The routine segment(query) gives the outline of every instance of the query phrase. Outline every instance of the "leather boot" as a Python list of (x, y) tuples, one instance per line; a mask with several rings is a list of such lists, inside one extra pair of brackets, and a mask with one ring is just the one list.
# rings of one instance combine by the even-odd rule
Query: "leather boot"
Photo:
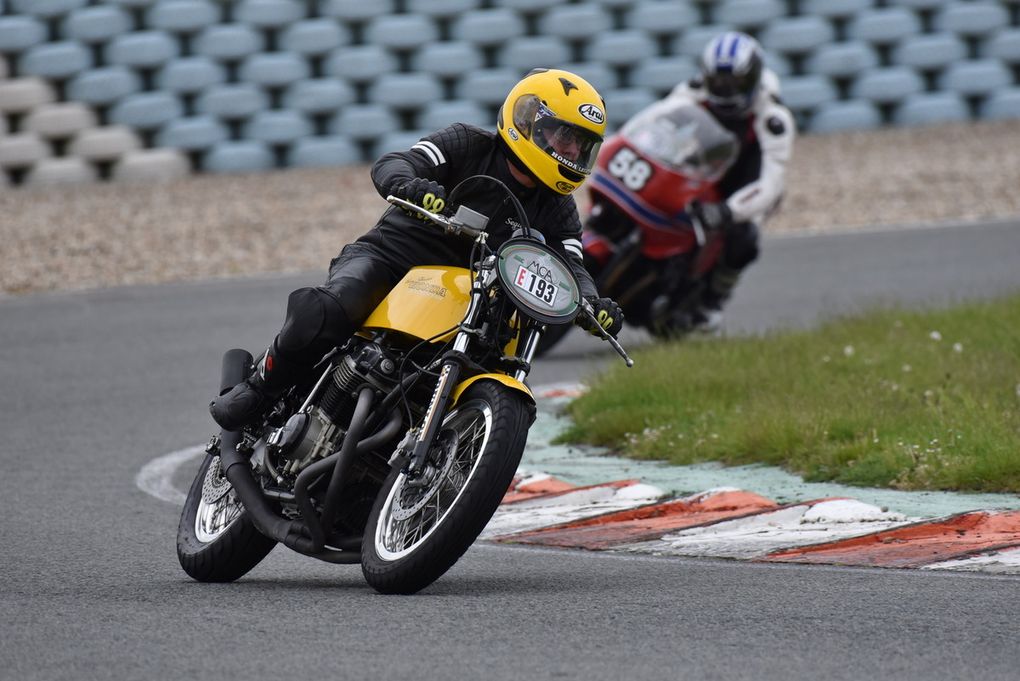
[(252, 422), (275, 402), (281, 394), (291, 386), (296, 378), (293, 364), (281, 359), (274, 346), (270, 347), (252, 375), (225, 393), (213, 399), (209, 404), (210, 413), (217, 424), (227, 431), (235, 431)]

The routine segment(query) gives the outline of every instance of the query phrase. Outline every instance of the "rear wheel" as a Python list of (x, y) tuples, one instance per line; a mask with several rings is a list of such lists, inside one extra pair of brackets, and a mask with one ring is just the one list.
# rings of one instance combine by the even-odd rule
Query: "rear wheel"
[(522, 456), (533, 409), (522, 393), (486, 379), (471, 386), (446, 416), (427, 471), (417, 483), (411, 481), (395, 466), (378, 496), (367, 526), (362, 545), (362, 567), (365, 578), (372, 587), (383, 593), (415, 593), (439, 578), (461, 557), (485, 527), (507, 490)]

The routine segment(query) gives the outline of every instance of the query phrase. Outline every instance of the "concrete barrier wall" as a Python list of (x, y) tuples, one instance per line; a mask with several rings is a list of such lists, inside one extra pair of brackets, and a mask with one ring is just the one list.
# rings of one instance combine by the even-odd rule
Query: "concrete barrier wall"
[(533, 67), (554, 65), (576, 71), (593, 82), (605, 96), (611, 125), (616, 125), (696, 72), (696, 59), (707, 40), (724, 29), (740, 29), (759, 37), (769, 54), (769, 64), (783, 78), (783, 95), (806, 132), (819, 132), (982, 119), (1020, 118), (1020, 0), (550, 0), (47, 0), (0, 0), (0, 187), (116, 180), (173, 178), (193, 172), (252, 172), (287, 166), (334, 166), (369, 162), (386, 151), (410, 147), (421, 135), (456, 120), (492, 128), (498, 106), (516, 80)]

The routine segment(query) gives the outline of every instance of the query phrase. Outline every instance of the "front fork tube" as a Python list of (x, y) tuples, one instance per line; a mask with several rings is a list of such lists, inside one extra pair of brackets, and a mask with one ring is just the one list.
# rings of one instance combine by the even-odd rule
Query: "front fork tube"
[(518, 359), (522, 361), (523, 366), (516, 371), (513, 376), (515, 379), (523, 383), (529, 372), (530, 366), (538, 347), (538, 345), (545, 327), (539, 327), (530, 325), (524, 329), (523, 334), (517, 355)]

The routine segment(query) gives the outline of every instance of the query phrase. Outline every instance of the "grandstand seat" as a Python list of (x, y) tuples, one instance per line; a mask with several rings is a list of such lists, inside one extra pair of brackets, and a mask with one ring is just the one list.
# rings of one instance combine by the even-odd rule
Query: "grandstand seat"
[(24, 130), (34, 133), (45, 139), (57, 139), (73, 137), (78, 132), (97, 126), (97, 120), (96, 115), (90, 107), (78, 102), (62, 102), (42, 105), (32, 110), (27, 116), (24, 122)]
[(612, 23), (610, 16), (598, 6), (585, 4), (555, 6), (542, 16), (539, 22), (540, 33), (571, 40), (587, 40), (593, 37), (611, 29)]
[(151, 68), (160, 66), (167, 61), (178, 56), (180, 52), (180, 47), (176, 39), (163, 31), (137, 31), (117, 36), (104, 46), (103, 52), (105, 60), (110, 64), (138, 68)]
[(360, 45), (339, 48), (331, 53), (325, 61), (325, 75), (353, 82), (364, 82), (374, 80), (386, 73), (395, 72), (398, 67), (398, 61), (394, 55), (378, 45)]
[(412, 109), (424, 106), (431, 102), (442, 98), (442, 89), (437, 79), (429, 74), (417, 73), (395, 73), (383, 75), (368, 87), (369, 100), (373, 103), (384, 105), (396, 109)]
[(106, 5), (102, 5), (77, 9), (64, 18), (60, 25), (60, 33), (65, 39), (91, 44), (106, 42), (117, 36), (130, 31), (132, 27), (131, 17), (123, 9)]
[(274, 166), (274, 156), (267, 146), (259, 142), (251, 140), (229, 141), (217, 145), (204, 155), (201, 164), (203, 169), (209, 172), (226, 174), (258, 172), (270, 169)]
[(782, 81), (782, 100), (791, 110), (810, 110), (830, 102), (836, 101), (838, 97), (836, 90), (829, 78), (821, 75), (808, 75), (804, 76), (791, 76)]
[(186, 57), (173, 60), (165, 64), (158, 72), (156, 80), (159, 89), (179, 93), (195, 93), (200, 92), (213, 85), (224, 83), (227, 78), (226, 72), (222, 65), (205, 57)]
[(626, 66), (635, 65), (657, 53), (657, 46), (653, 39), (643, 32), (638, 30), (625, 30), (604, 32), (594, 37), (586, 46), (584, 51), (587, 61), (603, 62), (615, 66)]
[(57, 100), (57, 95), (52, 85), (41, 78), (24, 77), (15, 79), (0, 81), (0, 114), (25, 113), (38, 106)]
[(113, 161), (130, 151), (141, 148), (141, 141), (134, 131), (124, 126), (106, 126), (108, 127), (93, 128), (81, 131), (74, 138), (68, 148), (69, 154), (96, 162), (108, 162)]
[(435, 22), (427, 16), (413, 14), (397, 14), (378, 17), (370, 22), (366, 30), (366, 41), (393, 50), (408, 50), (417, 48), (423, 44), (431, 43), (437, 41), (439, 37), (438, 28)]
[(299, 55), (285, 52), (267, 52), (248, 56), (241, 65), (239, 75), (241, 81), (253, 83), (265, 87), (284, 87), (297, 80), (308, 78), (310, 74), (310, 67), (307, 61)]
[(320, 55), (328, 53), (350, 41), (350, 35), (343, 25), (332, 19), (319, 18), (299, 21), (285, 28), (280, 37), (280, 45), (282, 50), (304, 55)]
[(265, 45), (265, 41), (261, 33), (248, 26), (240, 24), (223, 24), (209, 27), (200, 33), (195, 41), (194, 47), (196, 54), (224, 61), (239, 60), (262, 51)]
[(49, 187), (90, 183), (98, 180), (98, 173), (95, 167), (84, 159), (75, 157), (43, 159), (33, 165), (25, 177), (24, 186), (29, 187)]
[(368, 2), (364, 0), (319, 0), (318, 11), (323, 16), (336, 18), (345, 21), (355, 22), (364, 21), (393, 14), (395, 10), (394, 0), (372, 0)]
[(970, 116), (969, 108), (963, 98), (952, 92), (926, 92), (913, 95), (900, 104), (896, 109), (893, 120), (897, 125), (916, 126), (969, 120)]
[(6, 80), (9, 76), (9, 67), (7, 61), (4, 56), (0, 53), (0, 81)]
[(518, 12), (527, 13), (545, 11), (554, 6), (565, 4), (570, 0), (501, 0), (500, 6)]
[(509, 92), (520, 79), (518, 72), (507, 68), (496, 68), (492, 69), (483, 69), (467, 74), (456, 83), (455, 92), (458, 99), (473, 101), (483, 105), (501, 105), (505, 100)]
[(806, 68), (808, 73), (817, 74), (830, 77), (853, 77), (862, 71), (874, 68), (879, 65), (879, 58), (875, 49), (867, 43), (859, 41), (834, 43), (820, 47), (807, 61)]
[(921, 33), (921, 27), (920, 18), (912, 11), (906, 8), (890, 7), (865, 11), (858, 14), (849, 24), (847, 33), (851, 39), (876, 44), (894, 44), (903, 39)]
[[(940, 8), (958, 0), (889, 0), (889, 4), (906, 7), (919, 10), (931, 10)], [(823, 2), (826, 0), (819, 0)]]
[(356, 98), (354, 90), (346, 82), (332, 78), (302, 80), (294, 83), (287, 88), (283, 100), (284, 108), (296, 110), (308, 115), (321, 114), (331, 114), (340, 108), (354, 102)]
[(242, 134), (245, 139), (253, 140), (273, 145), (288, 144), (302, 138), (311, 136), (314, 131), (310, 122), (304, 115), (297, 111), (291, 110), (271, 110), (257, 113), (245, 122), (242, 129)]
[(142, 87), (141, 79), (133, 70), (119, 66), (108, 66), (84, 71), (68, 82), (66, 92), (68, 99), (94, 105), (108, 105), (128, 95), (141, 91)]
[(999, 89), (1011, 86), (1013, 82), (1012, 72), (999, 60), (995, 59), (978, 60), (957, 62), (949, 66), (939, 77), (939, 84), (942, 89), (968, 96), (988, 95)]
[(195, 109), (198, 113), (210, 115), (229, 120), (246, 118), (267, 109), (269, 105), (268, 97), (262, 89), (252, 83), (230, 83), (210, 87), (199, 95), (195, 102)]
[(853, 130), (861, 130), (878, 128), (882, 123), (881, 115), (877, 107), (870, 102), (861, 100), (845, 100), (831, 102), (824, 104), (812, 115), (809, 128), (812, 132), (825, 133)]
[(407, 151), (416, 143), (433, 131), (415, 130), (417, 131), (398, 131), (387, 134), (379, 138), (375, 143), (372, 150), (373, 160), (387, 153), (395, 151)]
[(9, 53), (18, 53), (36, 45), (44, 43), (47, 39), (48, 33), (46, 25), (33, 17), (16, 15), (14, 16), (0, 16), (0, 52)]
[(490, 9), (466, 12), (453, 22), (451, 29), (452, 37), (456, 40), (478, 45), (489, 45), (498, 46), (524, 35), (525, 31), (524, 22), (518, 14), (508, 9)]
[(474, 10), (480, 7), (480, 0), (407, 0), (407, 10), (412, 13), (435, 17), (454, 17), (468, 11)]
[(561, 40), (552, 36), (526, 36), (510, 42), (499, 52), (497, 63), (501, 66), (525, 72), (533, 68), (538, 67), (562, 64), (568, 61), (570, 57), (570, 51), (567, 45)]
[(165, 92), (144, 92), (126, 96), (111, 107), (109, 114), (109, 121), (116, 124), (142, 129), (148, 129), (157, 128), (183, 115), (183, 107), (177, 96)]
[(924, 83), (920, 76), (910, 68), (904, 67), (888, 67), (871, 70), (864, 72), (855, 81), (851, 87), (852, 97), (864, 99), (877, 103), (888, 104), (900, 102), (909, 96), (924, 91)]
[(785, 77), (793, 74), (793, 69), (790, 60), (785, 56), (776, 52), (767, 52), (765, 55), (765, 64), (767, 68), (771, 70), (779, 77)]
[(1020, 28), (1006, 28), (996, 33), (983, 43), (981, 49), (982, 55), (989, 58), (996, 58), (1008, 63), (1015, 64), (1020, 63)]
[(981, 104), (980, 111), (981, 118), (991, 120), (1020, 119), (1020, 87), (1012, 87), (1000, 90), (994, 93)]
[(648, 90), (640, 88), (613, 89), (603, 93), (606, 105), (607, 124), (612, 129), (617, 129), (638, 112), (655, 102), (657, 98)]
[(349, 139), (338, 136), (328, 136), (326, 137), (309, 137), (296, 141), (287, 151), (287, 164), (294, 167), (305, 168), (343, 166), (362, 163), (361, 149)]
[(112, 176), (115, 181), (149, 183), (171, 181), (185, 177), (190, 174), (190, 164), (182, 152), (177, 149), (145, 149), (127, 152), (114, 164)]
[(643, 0), (634, 4), (633, 8), (625, 18), (625, 27), (644, 31), (653, 35), (667, 35), (671, 36), (700, 23), (700, 15), (698, 10), (690, 0), (663, 1), (659, 0)]
[(920, 69), (939, 69), (966, 58), (967, 54), (967, 46), (959, 37), (950, 33), (937, 33), (920, 35), (909, 37), (894, 48), (891, 56), (894, 64)]
[(968, 36), (984, 36), (1008, 25), (1010, 21), (1008, 11), (998, 2), (979, 0), (975, 2), (959, 2), (947, 5), (936, 15), (934, 23), (936, 29)]
[(874, 4), (874, 0), (807, 0), (801, 2), (801, 10), (803, 14), (830, 18), (849, 18), (860, 12), (871, 8)]
[(391, 110), (386, 107), (374, 104), (358, 104), (346, 107), (331, 119), (329, 128), (331, 133), (347, 137), (354, 140), (361, 141), (371, 140), (399, 129), (399, 122)]
[(63, 79), (71, 77), (91, 67), (93, 62), (92, 52), (78, 42), (64, 41), (62, 42), (44, 43), (31, 48), (21, 54), (17, 61), (20, 73), (27, 75), (55, 79)]
[(683, 56), (687, 56), (699, 59), (705, 48), (712, 39), (725, 31), (732, 30), (733, 27), (714, 24), (706, 25), (693, 25), (685, 30), (673, 40), (671, 53)]
[(58, 17), (88, 4), (88, 0), (9, 0), (13, 13), (29, 15), (49, 19)]
[(604, 64), (593, 62), (578, 62), (562, 65), (562, 69), (578, 75), (586, 80), (600, 92), (617, 87), (619, 82), (619, 79), (615, 71)]
[[(434, 43), (424, 46), (416, 55), (413, 61), (416, 70), (442, 77), (459, 77), (482, 68), (484, 61), (481, 52), (474, 46), (466, 42), (453, 41)], [(510, 46), (516, 45), (518, 41), (511, 41)]]
[(698, 73), (698, 66), (693, 58), (682, 56), (674, 57), (655, 57), (645, 60), (636, 67), (631, 78), (632, 84), (636, 87), (649, 89), (661, 92), (666, 92), (671, 90), (680, 83), (688, 80)]
[(236, 21), (265, 29), (278, 29), (300, 20), (306, 16), (306, 10), (305, 3), (298, 0), (243, 0), (235, 7), (234, 16)]
[(744, 29), (764, 26), (785, 16), (787, 12), (786, 4), (780, 0), (725, 0), (714, 10), (713, 19), (721, 23)]
[(200, 151), (208, 149), (221, 142), (226, 141), (229, 137), (229, 133), (226, 127), (217, 119), (207, 115), (181, 118), (171, 121), (161, 128), (155, 138), (155, 144), (159, 147), (178, 148), (190, 151)]
[(480, 105), (473, 101), (459, 100), (449, 100), (430, 103), (418, 118), (419, 128), (427, 130), (437, 130), (454, 123), (463, 123), (485, 128), (494, 128), (494, 120)]
[(801, 53), (810, 52), (822, 45), (834, 42), (834, 30), (832, 24), (823, 18), (815, 16), (799, 16), (777, 20), (764, 29), (760, 37), (763, 46), (766, 50), (784, 53)]
[(221, 19), (221, 8), (209, 0), (164, 0), (153, 5), (146, 11), (145, 18), (146, 26), (158, 30), (174, 33), (193, 33), (207, 26), (217, 24)]
[(21, 168), (28, 167), (52, 155), (52, 148), (36, 134), (27, 132), (20, 132), (0, 137), (0, 168)]

